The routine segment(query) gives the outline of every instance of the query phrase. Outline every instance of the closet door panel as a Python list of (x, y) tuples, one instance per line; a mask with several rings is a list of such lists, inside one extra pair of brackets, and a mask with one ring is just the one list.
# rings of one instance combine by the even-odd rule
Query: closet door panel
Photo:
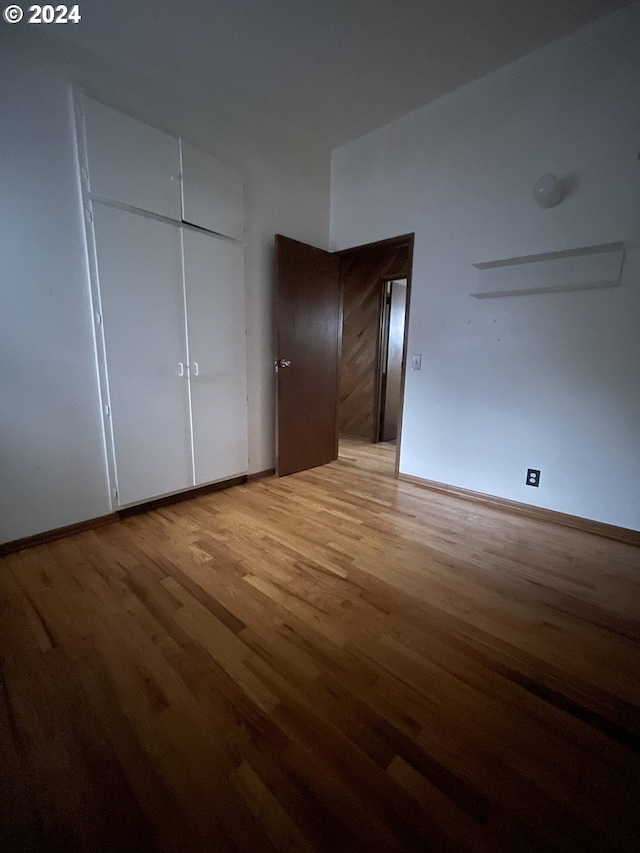
[(190, 433), (189, 392), (185, 366), (181, 378), (179, 362), (187, 365), (180, 228), (134, 213), (95, 203), (93, 207), (98, 277), (103, 320), (119, 505), (125, 505), (193, 486), (193, 476)]
[(182, 140), (181, 144), (182, 166), (183, 220), (207, 230), (239, 240), (244, 238), (244, 194), (242, 177), (230, 167)]
[(185, 283), (190, 364), (195, 481), (197, 485), (243, 474), (248, 470), (246, 349), (246, 331), (244, 285), (244, 251), (242, 246), (213, 236), (183, 229)]
[(180, 155), (179, 139), (84, 96), (83, 107), (90, 192), (94, 195), (162, 215), (175, 220), (181, 220)]

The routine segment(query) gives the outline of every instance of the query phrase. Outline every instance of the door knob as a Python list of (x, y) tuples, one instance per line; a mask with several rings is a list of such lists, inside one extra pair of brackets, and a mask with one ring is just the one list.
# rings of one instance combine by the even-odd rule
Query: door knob
[(287, 359), (280, 359), (278, 362), (278, 366), (281, 368), (287, 368), (291, 366), (291, 361)]

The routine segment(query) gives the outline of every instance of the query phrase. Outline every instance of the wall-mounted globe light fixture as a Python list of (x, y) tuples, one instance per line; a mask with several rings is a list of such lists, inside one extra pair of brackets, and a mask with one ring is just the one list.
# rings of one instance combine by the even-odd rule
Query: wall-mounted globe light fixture
[(545, 174), (536, 181), (533, 188), (533, 195), (536, 202), (541, 208), (550, 208), (556, 205), (562, 200), (563, 190), (561, 181), (554, 174)]

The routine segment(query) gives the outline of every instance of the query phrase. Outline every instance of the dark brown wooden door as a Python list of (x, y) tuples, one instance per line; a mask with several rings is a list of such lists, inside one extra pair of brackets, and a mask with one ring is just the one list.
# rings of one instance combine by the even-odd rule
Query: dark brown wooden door
[(277, 234), (276, 239), (276, 321), (277, 393), (276, 474), (281, 476), (325, 464), (337, 458), (337, 408), (340, 313), (339, 257), (328, 252)]

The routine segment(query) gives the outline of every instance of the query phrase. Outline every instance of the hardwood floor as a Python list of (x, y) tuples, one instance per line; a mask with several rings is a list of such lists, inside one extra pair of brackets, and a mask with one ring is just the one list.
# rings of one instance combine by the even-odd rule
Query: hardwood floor
[(279, 480), (269, 479), (219, 492), (11, 555), (0, 564), (2, 689), (0, 730), (2, 849), (15, 851), (556, 851), (638, 851), (640, 649), (638, 548), (562, 527), (520, 518), (391, 479), (394, 448), (348, 442), (336, 463)]

